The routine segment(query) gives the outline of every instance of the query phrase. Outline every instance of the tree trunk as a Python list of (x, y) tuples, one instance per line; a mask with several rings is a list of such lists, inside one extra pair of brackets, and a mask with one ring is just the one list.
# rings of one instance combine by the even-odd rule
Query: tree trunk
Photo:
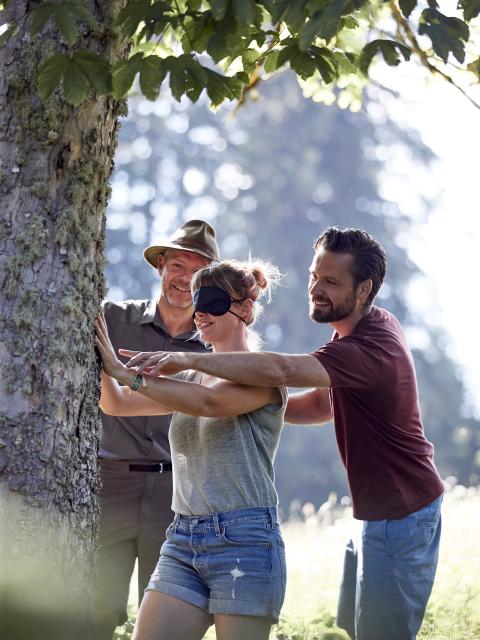
[[(0, 52), (0, 303), (2, 311), (0, 331), (0, 636), (9, 639), (87, 639), (91, 637), (93, 561), (97, 507), (98, 363), (95, 351), (93, 325), (104, 291), (103, 269), (104, 219), (117, 132), (117, 118), (124, 106), (108, 98), (93, 97), (76, 109), (66, 104), (58, 93), (42, 104), (36, 93), (38, 66), (55, 51), (66, 51), (66, 46), (51, 22), (41, 34), (32, 38), (28, 31), (28, 12), (39, 3), (20, 0), (7, 3), (7, 20), (18, 24), (18, 32)], [(105, 30), (96, 34), (82, 27), (78, 48), (94, 51), (111, 59), (126, 55), (125, 47), (113, 30), (116, 13), (123, 3), (105, 0), (90, 3)]]

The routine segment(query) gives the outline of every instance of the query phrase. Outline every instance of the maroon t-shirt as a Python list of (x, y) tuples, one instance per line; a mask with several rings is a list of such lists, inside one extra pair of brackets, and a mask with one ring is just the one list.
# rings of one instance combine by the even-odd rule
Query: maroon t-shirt
[(359, 322), (351, 335), (341, 338), (335, 332), (332, 340), (313, 353), (329, 373), (331, 381), (330, 397), (339, 451), (346, 469), (352, 498), (354, 517), (363, 520), (397, 519), (404, 517), (430, 503), (443, 492), (443, 485), (433, 462), (433, 446), (425, 437), (420, 417), (417, 387), (413, 359), (402, 328), (397, 319), (385, 309), (375, 307)]

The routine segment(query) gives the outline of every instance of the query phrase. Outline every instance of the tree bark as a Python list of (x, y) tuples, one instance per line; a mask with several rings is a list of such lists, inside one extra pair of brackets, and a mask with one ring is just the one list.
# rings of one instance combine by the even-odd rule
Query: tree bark
[[(39, 3), (20, 0), (7, 3), (7, 21), (17, 23), (18, 31), (0, 52), (0, 301), (2, 312), (0, 332), (0, 636), (10, 640), (18, 638), (86, 640), (91, 637), (93, 557), (97, 514), (96, 496), (98, 488), (96, 460), (98, 428), (98, 360), (95, 352), (93, 323), (104, 292), (103, 268), (104, 220), (117, 133), (117, 118), (126, 107), (108, 97), (91, 97), (77, 109), (66, 104), (58, 92), (43, 104), (36, 94), (38, 68), (45, 58), (68, 47), (52, 24), (35, 38), (28, 31), (29, 12)], [(126, 47), (114, 30), (115, 17), (123, 2), (107, 0), (90, 4), (104, 30), (94, 33), (83, 26), (77, 48), (92, 51), (111, 59), (126, 56)]]

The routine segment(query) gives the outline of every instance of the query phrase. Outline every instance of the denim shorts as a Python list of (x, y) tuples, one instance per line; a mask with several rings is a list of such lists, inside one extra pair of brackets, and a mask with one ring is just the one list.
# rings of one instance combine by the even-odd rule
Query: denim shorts
[(419, 631), (433, 585), (438, 559), (441, 525), (441, 509), (442, 495), (428, 505), (401, 519), (370, 521), (360, 521), (358, 534), (347, 544), (337, 619), (337, 625), (346, 630), (353, 640), (415, 640)]
[(166, 539), (160, 551), (160, 559), (146, 589), (161, 592), (185, 601), (202, 609), (209, 614), (234, 614), (266, 617), (277, 623), (284, 598), (286, 583), (286, 568), (284, 544), (280, 532), (276, 507), (243, 509), (203, 516), (188, 516), (177, 514), (167, 530)]

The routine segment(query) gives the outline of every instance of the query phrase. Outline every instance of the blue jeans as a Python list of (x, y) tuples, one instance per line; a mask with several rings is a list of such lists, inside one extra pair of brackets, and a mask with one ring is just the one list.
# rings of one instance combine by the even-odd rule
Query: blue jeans
[(442, 500), (442, 495), (427, 506), (403, 518), (394, 520), (363, 521), (358, 539), (351, 539), (346, 548), (343, 579), (340, 594), (337, 617), (337, 625), (346, 630), (353, 640), (415, 640), (421, 625), (434, 580), (438, 559), (441, 524), (440, 508)]
[(276, 507), (243, 509), (203, 516), (177, 515), (168, 529), (157, 566), (146, 589), (160, 591), (196, 606), (211, 614), (233, 614), (266, 617), (277, 623), (284, 597), (286, 584), (285, 550), (279, 527)]

